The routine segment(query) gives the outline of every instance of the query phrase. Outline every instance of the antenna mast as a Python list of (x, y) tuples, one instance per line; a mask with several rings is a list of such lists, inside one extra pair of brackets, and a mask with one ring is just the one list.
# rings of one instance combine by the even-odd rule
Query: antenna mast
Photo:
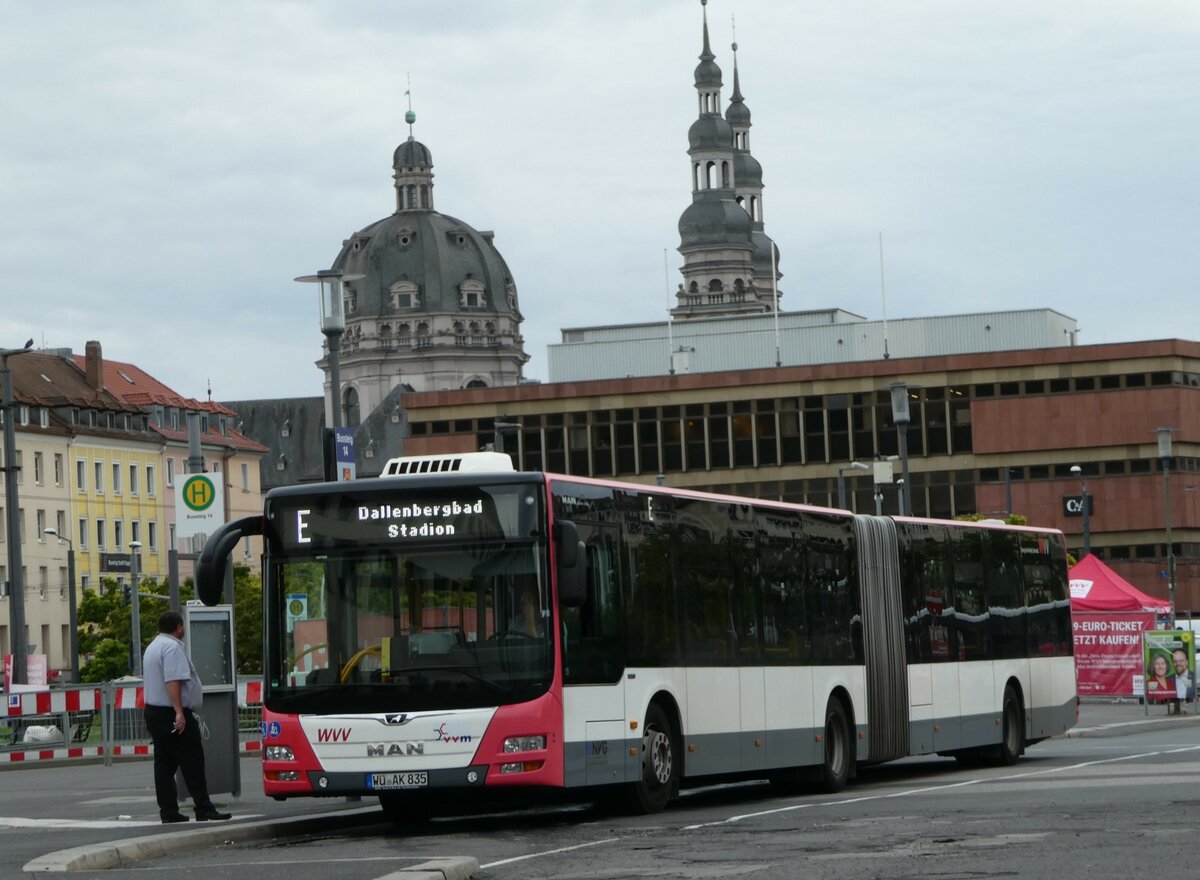
[(881, 284), (881, 295), (883, 319), (883, 355), (884, 359), (890, 359), (890, 354), (888, 348), (888, 329), (886, 309), (886, 293), (884, 273), (884, 264), (882, 232), (880, 230), (879, 235), (880, 280)]

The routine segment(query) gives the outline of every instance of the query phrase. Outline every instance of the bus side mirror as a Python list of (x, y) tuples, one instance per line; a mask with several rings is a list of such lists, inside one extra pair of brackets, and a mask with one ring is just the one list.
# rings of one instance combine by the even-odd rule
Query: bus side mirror
[(577, 607), (582, 605), (586, 598), (586, 549), (579, 539), (577, 529), (574, 523), (568, 520), (559, 520), (555, 526), (558, 593), (559, 602), (565, 607)]
[(259, 515), (236, 520), (221, 526), (207, 540), (197, 560), (195, 571), (195, 581), (197, 596), (206, 605), (215, 605), (221, 601), (223, 591), (225, 569), (230, 554), (238, 542), (244, 537), (263, 534), (263, 517)]

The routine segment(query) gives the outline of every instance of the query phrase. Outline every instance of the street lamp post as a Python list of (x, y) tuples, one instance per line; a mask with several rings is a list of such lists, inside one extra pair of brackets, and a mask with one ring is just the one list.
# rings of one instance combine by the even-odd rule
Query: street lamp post
[(0, 373), (2, 377), (2, 402), (0, 414), (3, 418), (4, 474), (7, 509), (6, 513), (8, 544), (10, 650), (12, 655), (12, 683), (28, 684), (27, 678), (24, 591), (20, 542), (20, 525), (17, 477), (20, 469), (16, 462), (12, 380), (8, 357), (26, 353), (33, 347), (31, 338), (22, 349), (0, 349)]
[(1082, 467), (1075, 465), (1069, 470), (1079, 479), (1081, 490), (1082, 533), (1083, 543), (1082, 555), (1085, 557), (1091, 553), (1090, 532), (1090, 502), (1088, 488), (1086, 481), (1082, 475)]
[(838, 502), (839, 508), (844, 510), (848, 509), (847, 505), (845, 472), (849, 470), (869, 470), (870, 466), (862, 462), (857, 461), (853, 461), (846, 465), (838, 467)]
[(897, 429), (902, 472), (903, 487), (900, 497), (901, 515), (912, 515), (907, 434), (911, 418), (907, 383), (902, 382), (891, 383), (892, 417)]
[(43, 533), (57, 537), (60, 544), (65, 541), (68, 545), (67, 557), (68, 567), (68, 604), (70, 649), (71, 681), (76, 684), (80, 681), (79, 658), (78, 627), (76, 588), (75, 555), (72, 540), (58, 533), (56, 528), (45, 528)]
[(332, 404), (331, 409), (331, 427), (340, 427), (343, 420), (340, 413), (342, 404), (340, 377), (340, 340), (345, 328), (345, 320), (343, 286), (345, 282), (362, 279), (362, 274), (347, 274), (337, 269), (321, 270), (315, 275), (295, 277), (295, 282), (318, 283), (321, 326), (321, 331), (326, 337), (329, 353)]
[(139, 587), (139, 552), (142, 545), (140, 541), (131, 541), (129, 545), (131, 553), (130, 558), (130, 603), (132, 618), (131, 640), (132, 644), (132, 674), (137, 678), (142, 678), (142, 662)]
[(1164, 484), (1165, 529), (1168, 587), (1170, 610), (1170, 624), (1173, 629), (1175, 624), (1176, 602), (1176, 568), (1172, 540), (1172, 521), (1170, 475), (1170, 466), (1172, 454), (1172, 428), (1168, 427), (1157, 427), (1158, 452), (1162, 467)]

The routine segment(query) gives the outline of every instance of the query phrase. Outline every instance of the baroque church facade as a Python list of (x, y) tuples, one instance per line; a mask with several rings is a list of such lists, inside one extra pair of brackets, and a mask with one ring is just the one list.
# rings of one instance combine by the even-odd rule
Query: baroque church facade
[[(493, 232), (478, 230), (462, 220), (434, 209), (433, 160), (429, 149), (411, 135), (415, 114), (408, 110), (409, 138), (397, 147), (393, 156), (394, 213), (355, 232), (344, 243), (332, 267), (358, 279), (344, 285), (346, 327), (340, 343), (341, 411), (344, 423), (352, 427), (381, 405), (393, 390), (430, 391), (520, 384), (526, 362), (516, 284), (507, 263), (495, 246)], [(327, 399), (332, 399), (328, 350), (317, 364), (326, 374)]]
[[(490, 232), (477, 230), (462, 220), (435, 210), (431, 150), (413, 137), (414, 112), (405, 113), (410, 135), (393, 153), (394, 213), (355, 232), (343, 245), (331, 268), (363, 277), (344, 285), (346, 325), (339, 350), (341, 422), (354, 427), (395, 391), (418, 392), (520, 385), (529, 356), (525, 353), (516, 283)], [(671, 313), (673, 319), (732, 317), (775, 311), (779, 300), (778, 249), (764, 231), (762, 168), (750, 151), (751, 113), (741, 92), (734, 42), (733, 91), (727, 109), (722, 113), (722, 72), (711, 49), (706, 9), (703, 13), (702, 49), (694, 76), (698, 114), (688, 133), (693, 198), (678, 220), (682, 277)], [(327, 421), (332, 415), (333, 395), (328, 350), (317, 363), (325, 375)]]

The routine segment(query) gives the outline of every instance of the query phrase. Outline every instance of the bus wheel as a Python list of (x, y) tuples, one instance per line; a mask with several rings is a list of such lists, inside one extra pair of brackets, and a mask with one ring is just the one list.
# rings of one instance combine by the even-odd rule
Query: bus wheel
[(1016, 763), (1023, 751), (1023, 729), (1021, 704), (1016, 692), (1010, 684), (1005, 689), (1002, 707), (1002, 739), (996, 753), (998, 764), (1006, 766)]
[(821, 769), (820, 784), (821, 790), (828, 793), (837, 793), (845, 788), (849, 778), (852, 759), (852, 743), (850, 727), (844, 708), (839, 700), (831, 699), (827, 707), (825, 724), (823, 765)]
[(646, 814), (661, 812), (678, 789), (680, 769), (675, 747), (677, 737), (667, 713), (655, 702), (649, 706), (643, 731), (641, 751), (641, 778), (631, 786), (631, 805), (636, 811)]

